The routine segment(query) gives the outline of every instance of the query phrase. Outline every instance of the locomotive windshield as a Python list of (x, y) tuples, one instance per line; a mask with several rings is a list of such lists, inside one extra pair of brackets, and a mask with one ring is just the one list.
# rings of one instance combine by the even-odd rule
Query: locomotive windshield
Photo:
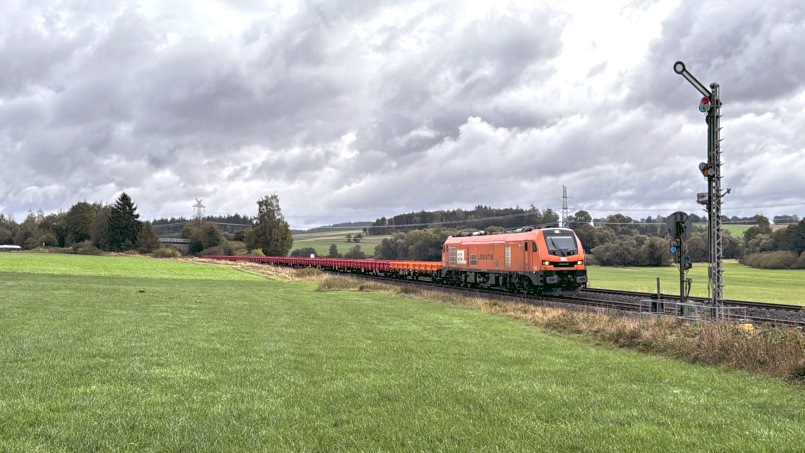
[(575, 235), (572, 231), (555, 229), (557, 230), (544, 230), (544, 236), (547, 248), (549, 253), (558, 256), (566, 256), (576, 254), (578, 253), (576, 239)]

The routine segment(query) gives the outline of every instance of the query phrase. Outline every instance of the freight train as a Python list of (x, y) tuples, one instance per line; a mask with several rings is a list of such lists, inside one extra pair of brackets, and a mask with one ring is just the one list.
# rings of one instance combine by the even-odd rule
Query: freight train
[(282, 266), (319, 268), (323, 270), (413, 280), (424, 280), (448, 285), (496, 289), (516, 293), (541, 294), (558, 294), (573, 293), (586, 286), (587, 280), (584, 251), (580, 241), (571, 228), (536, 228), (526, 227), (511, 232), (496, 234), (485, 234), (481, 232), (468, 235), (448, 237), (443, 246), (441, 262), (324, 258), (229, 256), (212, 255), (206, 258), (230, 261), (245, 261)]

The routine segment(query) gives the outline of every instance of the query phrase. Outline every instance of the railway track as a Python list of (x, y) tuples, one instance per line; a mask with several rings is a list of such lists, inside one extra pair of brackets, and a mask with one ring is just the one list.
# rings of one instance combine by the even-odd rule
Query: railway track
[[(748, 321), (758, 324), (769, 324), (799, 327), (805, 327), (805, 307), (798, 305), (732, 300), (724, 300), (724, 309), (742, 309), (746, 311), (743, 317)], [(582, 294), (628, 298), (636, 298), (642, 300), (658, 300), (657, 294), (594, 288), (583, 289)], [(662, 294), (662, 299), (679, 303), (679, 296)], [(704, 305), (708, 304), (709, 300), (700, 298), (689, 298), (688, 301)]]
[[(471, 296), (485, 297), (495, 300), (525, 302), (537, 305), (579, 310), (613, 311), (628, 314), (656, 315), (661, 313), (652, 312), (651, 300), (657, 301), (657, 294), (605, 289), (587, 288), (575, 295), (548, 295), (514, 294), (480, 288), (443, 285), (425, 280), (414, 281), (354, 274), (348, 274), (356, 277), (403, 286), (422, 288)], [(730, 316), (735, 322), (805, 328), (805, 307), (794, 305), (777, 304), (758, 302), (729, 300), (724, 302), (726, 307), (735, 309)], [(680, 297), (662, 294), (662, 300), (678, 303)], [(706, 299), (691, 298), (688, 302), (694, 302), (706, 306)]]
[[(691, 299), (683, 303), (676, 296), (662, 295), (660, 299), (654, 294), (602, 289), (586, 288), (572, 295), (543, 295), (506, 292), (500, 288), (491, 289), (475, 286), (438, 283), (431, 280), (439, 263), (425, 262), (403, 262), (376, 260), (355, 260), (300, 258), (282, 258), (276, 257), (262, 258), (246, 257), (244, 261), (273, 265), (296, 267), (314, 267), (329, 272), (403, 285), (423, 287), (495, 299), (514, 300), (540, 305), (550, 305), (576, 309), (612, 310), (620, 312), (629, 312), (641, 315), (664, 315), (693, 320), (706, 319), (732, 320), (736, 322), (745, 322), (805, 327), (805, 310), (799, 306), (743, 301), (728, 301), (721, 307), (712, 307), (703, 300)], [(220, 256), (210, 256), (207, 258), (231, 261), (240, 261), (242, 257)], [(397, 267), (401, 262), (403, 267)]]

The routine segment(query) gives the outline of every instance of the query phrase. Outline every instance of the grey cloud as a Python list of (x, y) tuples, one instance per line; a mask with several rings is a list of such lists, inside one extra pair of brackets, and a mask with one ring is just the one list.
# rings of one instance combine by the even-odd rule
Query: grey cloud
[[(574, 80), (557, 81), (553, 60), (564, 52), (561, 4), (544, 8), (514, 3), (474, 17), (452, 2), (303, 1), (294, 15), (278, 15), (263, 3), (240, 0), (233, 7), (250, 19), (242, 34), (206, 33), (202, 1), (192, 14), (178, 16), (164, 3), (155, 3), (157, 11), (100, 2), (28, 5), (0, 19), (0, 108), (0, 156), (18, 170), (0, 181), (2, 212), (66, 209), (78, 200), (110, 202), (125, 189), (145, 213), (158, 216), (203, 197), (210, 211), (254, 214), (259, 196), (279, 192), (287, 218), (314, 226), (348, 214), (353, 221), (411, 210), (516, 204), (558, 208), (562, 185), (567, 185), (579, 209), (648, 209), (651, 216), (671, 208), (699, 209), (692, 201), (704, 185), (695, 167), (703, 156), (705, 125), (696, 110), (697, 93), (670, 68), (680, 58), (702, 82), (719, 81), (725, 101), (725, 144), (728, 181), (743, 193), (775, 190), (768, 175), (768, 159), (789, 158), (805, 147), (800, 129), (802, 101), (780, 102), (801, 94), (803, 7), (796, 2), (682, 3), (663, 23), (662, 35), (651, 45), (645, 60), (621, 69), (622, 78), (613, 85), (600, 86), (614, 71), (606, 56)], [(565, 85), (575, 90), (559, 105), (548, 90)], [(655, 7), (651, 0), (631, 4), (623, 14), (640, 14)], [(791, 179), (798, 168), (793, 160), (783, 174)], [(766, 142), (769, 158), (757, 150)]]
[(652, 45), (646, 62), (633, 72), (632, 82), (636, 88), (630, 98), (633, 103), (659, 102), (664, 106), (677, 109), (688, 100), (695, 101), (697, 93), (683, 78), (673, 73), (672, 66), (677, 59), (684, 61), (689, 71), (706, 86), (713, 82), (721, 84), (724, 100), (728, 97), (731, 102), (746, 102), (784, 98), (801, 90), (801, 79), (798, 75), (805, 73), (805, 61), (800, 57), (801, 49), (805, 47), (805, 5), (796, 0), (769, 2), (754, 0), (742, 2), (699, 2), (685, 0), (663, 23), (662, 37)]

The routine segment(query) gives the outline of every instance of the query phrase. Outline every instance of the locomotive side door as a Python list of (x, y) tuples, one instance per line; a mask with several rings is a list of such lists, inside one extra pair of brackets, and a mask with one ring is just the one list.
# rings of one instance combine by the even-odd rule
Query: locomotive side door
[(529, 241), (523, 241), (523, 243), (521, 247), (522, 251), (523, 261), (523, 270), (524, 272), (528, 272), (530, 271), (529, 262), (530, 262), (529, 258), (530, 252), (529, 245)]

